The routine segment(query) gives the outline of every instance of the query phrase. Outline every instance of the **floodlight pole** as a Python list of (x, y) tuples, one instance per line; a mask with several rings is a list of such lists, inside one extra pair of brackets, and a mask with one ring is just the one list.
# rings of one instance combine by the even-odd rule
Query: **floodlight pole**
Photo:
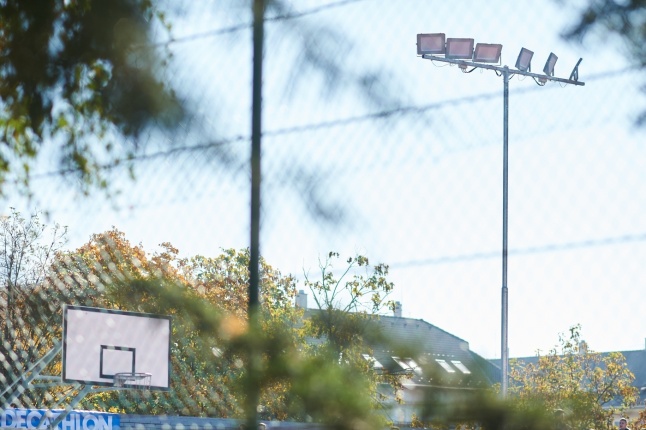
[(506, 398), (508, 383), (508, 312), (508, 288), (507, 284), (508, 252), (508, 123), (509, 101), (509, 81), (510, 75), (508, 66), (504, 66), (502, 73), (504, 86), (503, 125), (503, 223), (502, 265), (501, 318), (501, 366), (502, 370), (501, 381), (501, 395)]
[[(503, 196), (502, 271), (501, 318), (501, 394), (503, 398), (507, 396), (508, 384), (509, 351), (508, 344), (508, 288), (507, 284), (508, 256), (508, 146), (509, 80), (515, 74), (536, 78), (541, 82), (552, 81), (581, 86), (586, 84), (571, 78), (575, 77), (574, 72), (569, 79), (558, 78), (553, 76), (537, 74), (526, 71), (510, 70), (508, 66), (503, 66), (452, 59), (423, 53), (421, 57), (428, 60), (444, 62), (458, 65), (464, 72), (468, 68), (482, 68), (492, 70), (503, 77), (503, 187)], [(579, 67), (577, 62), (575, 70)]]

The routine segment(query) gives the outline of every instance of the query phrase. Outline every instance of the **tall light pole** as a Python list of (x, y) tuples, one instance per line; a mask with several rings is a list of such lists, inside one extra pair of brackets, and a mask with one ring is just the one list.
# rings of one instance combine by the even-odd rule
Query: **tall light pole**
[(498, 44), (479, 43), (474, 47), (474, 39), (462, 38), (445, 38), (445, 33), (417, 34), (417, 53), (424, 59), (454, 64), (458, 65), (463, 72), (468, 73), (477, 68), (493, 70), (497, 75), (503, 77), (503, 206), (502, 263), (501, 318), (501, 395), (506, 398), (508, 385), (508, 364), (509, 360), (508, 335), (508, 288), (507, 284), (508, 236), (508, 133), (509, 111), (509, 79), (515, 75), (519, 75), (532, 77), (538, 85), (544, 86), (547, 81), (553, 81), (580, 86), (586, 85), (578, 80), (578, 69), (581, 59), (577, 62), (568, 79), (554, 77), (554, 67), (558, 57), (551, 52), (543, 70), (544, 74), (531, 73), (531, 67), (532, 51), (522, 47), (516, 62), (515, 70), (511, 70), (507, 65), (500, 65), (502, 45)]

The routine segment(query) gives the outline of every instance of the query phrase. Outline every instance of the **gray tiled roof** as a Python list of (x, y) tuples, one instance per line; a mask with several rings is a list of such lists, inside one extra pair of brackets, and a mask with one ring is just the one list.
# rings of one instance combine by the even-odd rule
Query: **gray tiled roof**
[[(424, 375), (414, 375), (414, 383), (422, 385), (435, 385), (468, 388), (486, 388), (499, 378), (497, 369), (486, 360), (470, 350), (468, 342), (438, 327), (423, 320), (402, 317), (386, 316), (380, 316), (377, 320), (385, 339), (393, 339), (400, 343), (414, 346), (421, 353), (417, 360), (424, 361), (418, 364), (428, 372)], [(391, 350), (380, 348), (380, 345), (374, 345), (376, 359), (389, 369), (402, 369), (392, 358)], [(437, 360), (443, 361), (452, 372), (448, 372)], [(465, 368), (467, 372), (460, 370), (461, 365)]]
[(641, 394), (643, 400), (646, 395), (646, 349), (645, 350), (627, 351), (620, 351), (626, 359), (627, 365), (636, 378), (634, 383), (637, 388), (645, 388), (645, 389)]
[[(393, 345), (404, 346), (411, 346), (419, 355), (417, 364), (425, 370), (425, 376), (409, 371), (413, 384), (422, 385), (444, 386), (455, 388), (483, 388), (491, 386), (494, 382), (500, 379), (500, 371), (491, 363), (470, 350), (468, 342), (440, 328), (421, 319), (392, 316), (376, 316), (372, 319), (380, 330), (383, 343), (372, 344), (374, 358), (388, 371), (395, 373), (407, 371), (392, 358), (398, 354), (393, 349)], [(322, 311), (315, 309), (306, 309), (305, 318), (311, 317)], [(437, 360), (443, 360), (451, 371), (447, 371)], [(321, 343), (320, 339), (311, 339), (312, 344)], [(466, 373), (459, 369), (462, 364), (467, 369)]]

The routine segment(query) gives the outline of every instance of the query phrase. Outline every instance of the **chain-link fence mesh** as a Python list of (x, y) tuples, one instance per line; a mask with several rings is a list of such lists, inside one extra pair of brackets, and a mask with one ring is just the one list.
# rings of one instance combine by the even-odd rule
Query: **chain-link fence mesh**
[[(530, 355), (555, 343), (559, 333), (580, 322), (592, 348), (605, 351), (643, 348), (644, 327), (633, 309), (643, 298), (646, 220), (644, 216), (646, 156), (642, 130), (633, 124), (644, 107), (641, 70), (629, 67), (621, 39), (598, 37), (580, 45), (559, 36), (577, 17), (576, 9), (554, 2), (376, 1), (307, 1), (270, 3), (265, 24), (263, 98), (261, 255), (273, 269), (294, 278), (274, 282), (292, 293), (305, 288), (304, 279), (315, 277), (330, 250), (349, 258), (358, 254), (390, 266), (388, 277), (396, 286), (388, 298), (401, 302), (404, 317), (423, 319), (469, 342), (470, 349), (487, 358), (500, 358), (500, 316), (502, 197), (503, 81), (490, 70), (461, 74), (459, 68), (419, 58), (415, 53), (415, 34), (439, 32), (503, 45), (502, 64), (513, 65), (521, 46), (535, 51), (531, 69), (539, 71), (551, 50), (557, 54), (556, 76), (567, 78), (579, 56), (584, 57), (579, 72), (583, 88), (552, 83), (538, 87), (532, 79), (514, 75), (510, 83), (509, 110), (509, 340), (511, 356)], [(83, 196), (75, 182), (44, 155), (32, 177), (34, 197), (28, 202), (9, 191), (4, 234), (25, 264), (10, 261), (7, 246), (3, 256), (2, 326), (5, 351), (1, 385), (7, 388), (62, 339), (63, 305), (93, 306), (127, 311), (177, 314), (189, 321), (191, 309), (173, 308), (171, 300), (146, 283), (152, 278), (208, 286), (200, 294), (232, 281), (243, 294), (245, 250), (249, 245), (252, 49), (251, 7), (247, 2), (202, 0), (163, 3), (173, 39), (160, 30), (157, 48), (172, 53), (165, 76), (189, 110), (183, 125), (173, 132), (154, 131), (138, 137), (131, 172), (127, 163), (105, 170), (110, 197), (98, 190)], [(112, 392), (88, 395), (80, 406), (119, 413), (126, 398), (133, 402), (128, 412), (230, 417), (241, 416), (241, 401), (228, 391), (240, 368), (239, 362), (207, 362), (196, 359), (209, 342), (192, 338), (188, 326), (173, 335), (171, 354), (173, 385), (170, 393)], [(65, 407), (79, 387), (31, 388), (26, 384), (9, 400), (21, 407)], [(211, 303), (244, 313), (245, 302), (213, 294)], [(54, 358), (43, 372), (55, 376), (62, 371), (60, 358)], [(274, 296), (276, 310), (294, 299)], [(55, 222), (68, 227), (64, 236), (51, 230)], [(39, 224), (23, 229), (40, 212)], [(132, 293), (134, 280), (144, 284)]]

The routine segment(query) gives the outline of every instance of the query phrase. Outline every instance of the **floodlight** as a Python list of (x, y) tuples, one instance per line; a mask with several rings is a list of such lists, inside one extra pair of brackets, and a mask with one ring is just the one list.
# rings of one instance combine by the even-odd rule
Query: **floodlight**
[(467, 59), (471, 60), (473, 56), (474, 39), (464, 38), (448, 38), (446, 42), (446, 58), (457, 59)]
[(578, 81), (578, 67), (582, 60), (582, 58), (580, 58), (573, 69), (572, 73), (570, 75), (569, 79), (574, 81)]
[(499, 63), (500, 61), (502, 46), (501, 44), (497, 44), (477, 43), (475, 49), (473, 59), (474, 62), (489, 63)]
[(543, 70), (544, 73), (549, 76), (554, 76), (554, 68), (556, 61), (557, 63), (558, 58), (554, 53), (550, 53)]
[(531, 71), (531, 60), (533, 56), (534, 52), (523, 47), (520, 52), (517, 60), (515, 66), (518, 70), (523, 71)]
[(437, 33), (435, 34), (417, 34), (417, 54), (420, 55), (426, 54), (437, 55), (443, 55), (445, 52), (445, 33)]

